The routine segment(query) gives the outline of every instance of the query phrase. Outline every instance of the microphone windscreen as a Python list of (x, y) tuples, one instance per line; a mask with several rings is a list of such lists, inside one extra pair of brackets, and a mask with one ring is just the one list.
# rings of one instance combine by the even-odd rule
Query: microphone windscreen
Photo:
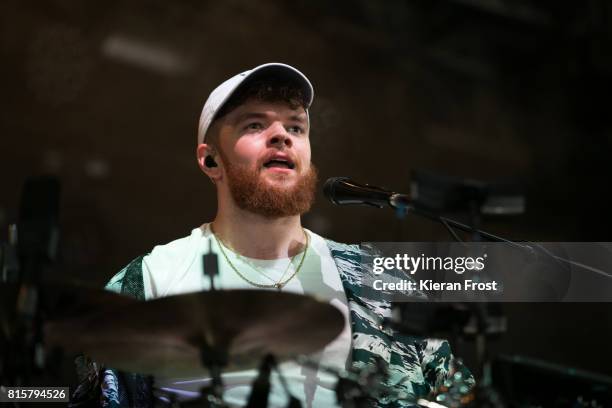
[(338, 204), (334, 198), (335, 194), (335, 190), (338, 183), (339, 182), (350, 179), (347, 177), (331, 177), (333, 178), (328, 178), (324, 184), (323, 189), (324, 194), (328, 200), (335, 204)]

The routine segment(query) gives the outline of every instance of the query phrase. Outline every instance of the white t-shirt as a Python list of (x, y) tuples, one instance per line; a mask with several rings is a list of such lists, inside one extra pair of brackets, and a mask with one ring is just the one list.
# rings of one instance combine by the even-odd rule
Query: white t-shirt
[[(207, 290), (210, 286), (209, 277), (202, 275), (202, 255), (208, 252), (210, 244), (218, 256), (220, 273), (215, 279), (215, 288), (220, 289), (257, 289), (238, 275), (227, 263), (212, 235), (208, 223), (193, 230), (190, 236), (154, 248), (152, 252), (143, 258), (143, 278), (146, 299)], [(351, 343), (351, 332), (347, 301), (337, 268), (324, 238), (307, 230), (311, 241), (301, 271), (283, 287), (282, 291), (303, 294), (314, 294), (340, 309), (345, 319), (344, 329), (338, 337), (315, 356), (327, 367), (344, 370), (349, 362)], [(335, 387), (337, 379), (326, 372), (305, 367), (293, 362), (280, 363), (280, 369), (293, 395), (301, 400), (304, 407), (336, 406)], [(293, 273), (301, 260), (302, 252), (293, 258), (283, 258), (272, 260), (262, 260), (243, 257), (224, 247), (225, 252), (233, 265), (248, 279), (261, 284), (271, 284), (277, 282), (284, 275), (283, 281)], [(251, 385), (257, 374), (256, 369), (223, 374), (224, 398), (228, 404), (241, 406), (245, 405), (251, 390)], [(200, 388), (209, 384), (209, 378), (155, 378), (156, 387), (176, 394), (180, 400), (198, 397)], [(272, 373), (269, 407), (285, 407), (288, 401), (286, 394), (280, 384), (277, 373)]]

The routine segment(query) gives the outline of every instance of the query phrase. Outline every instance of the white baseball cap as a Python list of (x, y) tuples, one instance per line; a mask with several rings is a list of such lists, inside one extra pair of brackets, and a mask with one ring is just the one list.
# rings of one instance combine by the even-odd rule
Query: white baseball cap
[(239, 87), (242, 84), (255, 77), (259, 77), (263, 72), (267, 75), (277, 75), (281, 77), (286, 77), (288, 81), (294, 81), (300, 85), (304, 94), (304, 99), (307, 103), (305, 107), (308, 116), (308, 109), (312, 103), (314, 96), (314, 91), (312, 85), (306, 76), (294, 67), (280, 63), (267, 63), (236, 75), (224, 82), (212, 91), (204, 105), (199, 121), (198, 132), (198, 144), (203, 143), (207, 132), (216, 115)]

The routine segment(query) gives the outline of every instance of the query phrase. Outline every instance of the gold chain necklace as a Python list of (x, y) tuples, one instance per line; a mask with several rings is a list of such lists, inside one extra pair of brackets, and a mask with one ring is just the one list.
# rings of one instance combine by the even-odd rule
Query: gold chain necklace
[[(282, 280), (289, 269), (293, 260), (297, 254), (291, 259), (287, 268), (277, 283), (269, 284), (261, 284), (253, 281), (244, 276), (234, 265), (229, 259), (224, 249), (225, 244), (215, 235), (211, 224), (210, 228), (213, 236), (225, 260), (236, 274), (246, 282), (258, 288), (275, 288), (280, 291), (289, 281), (295, 277), (300, 270), (304, 262), (309, 245), (309, 236), (302, 228), (302, 230), (306, 238), (306, 245), (299, 263), (292, 275), (287, 278), (284, 282)], [(271, 280), (266, 274), (260, 271), (252, 265), (248, 265), (264, 276)]]

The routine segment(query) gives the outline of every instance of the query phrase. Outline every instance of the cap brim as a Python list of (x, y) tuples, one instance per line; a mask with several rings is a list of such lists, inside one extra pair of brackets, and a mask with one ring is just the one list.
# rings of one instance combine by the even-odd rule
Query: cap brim
[(304, 99), (307, 103), (306, 108), (309, 108), (312, 103), (314, 96), (314, 90), (309, 80), (298, 70), (288, 65), (280, 63), (267, 63), (259, 66), (250, 71), (231, 93), (228, 98), (240, 88), (260, 78), (272, 75), (278, 78), (286, 78), (287, 82), (296, 82), (304, 92)]

